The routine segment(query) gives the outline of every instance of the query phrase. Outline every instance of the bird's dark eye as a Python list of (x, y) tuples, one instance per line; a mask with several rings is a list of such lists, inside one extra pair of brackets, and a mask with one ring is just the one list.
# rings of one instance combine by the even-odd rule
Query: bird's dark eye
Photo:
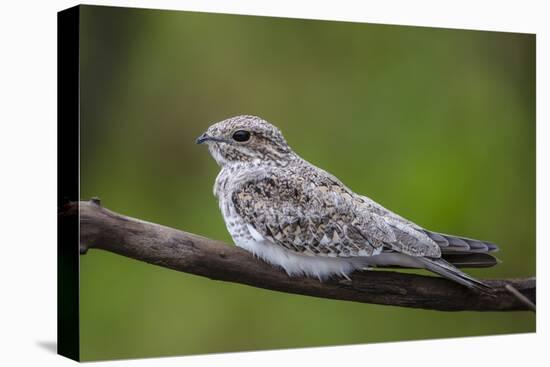
[(232, 137), (235, 141), (240, 142), (245, 142), (249, 140), (251, 135), (249, 131), (243, 130), (238, 130), (233, 133)]

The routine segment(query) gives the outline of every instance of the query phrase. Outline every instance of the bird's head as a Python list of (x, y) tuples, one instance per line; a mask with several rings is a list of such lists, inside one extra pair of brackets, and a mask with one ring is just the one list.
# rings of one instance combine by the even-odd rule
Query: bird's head
[(230, 118), (217, 123), (209, 127), (206, 132), (196, 139), (196, 144), (201, 144), (206, 143), (212, 156), (221, 167), (227, 166), (236, 163), (257, 161), (258, 162), (273, 164), (284, 164), (293, 154), (291, 150), (279, 129), (259, 117), (243, 115)]

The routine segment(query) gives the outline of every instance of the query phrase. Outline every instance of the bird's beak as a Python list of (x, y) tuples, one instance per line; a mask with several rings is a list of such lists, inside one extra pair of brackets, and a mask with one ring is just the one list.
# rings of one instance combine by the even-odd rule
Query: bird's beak
[(210, 137), (205, 133), (201, 134), (196, 140), (196, 144), (201, 144), (210, 139)]
[(227, 142), (225, 139), (219, 138), (214, 137), (209, 135), (205, 133), (204, 133), (196, 139), (196, 144), (201, 144), (207, 141), (222, 142), (228, 143)]

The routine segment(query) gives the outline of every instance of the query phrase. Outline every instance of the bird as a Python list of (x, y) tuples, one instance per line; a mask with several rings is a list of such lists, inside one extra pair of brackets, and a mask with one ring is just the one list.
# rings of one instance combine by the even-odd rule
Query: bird
[(490, 292), (492, 287), (461, 271), (457, 267), (491, 267), (500, 261), (490, 253), (498, 251), (498, 246), (490, 242), (430, 231), (391, 211), (366, 196), (355, 193), (336, 177), (302, 158), (292, 150), (278, 128), (258, 116), (240, 115), (215, 123), (196, 139), (196, 144), (206, 144), (210, 153), (220, 168), (213, 189), (228, 231), (236, 245), (273, 266), (281, 267), (291, 277), (305, 277), (316, 278), (321, 282), (335, 277), (349, 282), (352, 272), (382, 267), (392, 267), (425, 269), (474, 290)]

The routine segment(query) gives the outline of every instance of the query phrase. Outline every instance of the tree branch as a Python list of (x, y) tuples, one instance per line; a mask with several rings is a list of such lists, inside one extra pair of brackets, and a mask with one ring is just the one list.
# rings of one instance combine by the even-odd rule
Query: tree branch
[(217, 280), (233, 282), (278, 291), (318, 297), (367, 303), (448, 311), (498, 311), (529, 310), (529, 305), (507, 290), (505, 285), (509, 284), (534, 304), (536, 291), (536, 278), (496, 280), (485, 280), (496, 289), (494, 295), (482, 294), (442, 278), (378, 270), (353, 272), (351, 281), (334, 279), (322, 282), (308, 278), (291, 278), (282, 270), (258, 259), (242, 249), (213, 240), (160, 225), (117, 214), (102, 207), (97, 198), (90, 201), (69, 202), (61, 208), (60, 220), (80, 215), (80, 239), (81, 253), (85, 253), (89, 248), (104, 250), (156, 265)]

